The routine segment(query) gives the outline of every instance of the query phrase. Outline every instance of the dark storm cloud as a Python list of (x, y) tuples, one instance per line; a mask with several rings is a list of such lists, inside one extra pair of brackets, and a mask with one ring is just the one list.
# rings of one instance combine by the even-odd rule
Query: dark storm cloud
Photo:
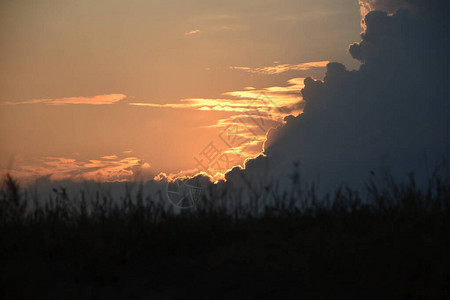
[[(450, 116), (449, 93), (449, 21), (447, 17), (449, 5), (447, 1), (362, 1), (370, 4), (372, 8), (387, 9), (383, 11), (373, 11), (364, 16), (365, 30), (361, 35), (362, 41), (350, 46), (349, 53), (363, 64), (358, 71), (349, 71), (340, 63), (328, 63), (326, 76), (323, 81), (307, 78), (302, 93), (306, 102), (304, 113), (296, 117), (288, 117), (284, 125), (270, 132), (265, 145), (265, 155), (247, 163), (245, 171), (234, 170), (227, 175), (227, 179), (233, 180), (240, 171), (247, 176), (258, 173), (264, 168), (269, 169), (272, 175), (279, 178), (292, 172), (292, 161), (300, 162), (300, 168), (303, 178), (309, 181), (319, 181), (320, 185), (329, 188), (341, 183), (362, 184), (371, 172), (389, 171), (395, 177), (406, 176), (411, 170), (423, 181), (442, 159), (449, 156), (450, 142), (449, 124)], [(391, 10), (399, 8), (396, 13)]]

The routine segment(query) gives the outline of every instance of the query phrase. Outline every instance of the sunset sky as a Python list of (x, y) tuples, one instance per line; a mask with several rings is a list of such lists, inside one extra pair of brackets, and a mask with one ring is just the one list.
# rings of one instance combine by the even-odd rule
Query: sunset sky
[[(234, 1), (150, 0), (28, 1), (0, 1), (0, 139), (0, 169), (10, 171), (25, 181), (48, 175), (52, 179), (93, 179), (103, 181), (120, 181), (133, 179), (139, 174), (147, 179), (161, 174), (191, 174), (199, 171), (222, 172), (261, 152), (267, 130), (281, 123), (285, 116), (302, 112), (301, 88), (305, 77), (323, 78), (326, 64), (331, 61), (339, 61), (349, 69), (356, 69), (360, 64), (348, 54), (348, 45), (360, 40), (361, 24), (360, 8), (357, 0), (244, 0)], [(231, 139), (228, 134), (238, 127)]]

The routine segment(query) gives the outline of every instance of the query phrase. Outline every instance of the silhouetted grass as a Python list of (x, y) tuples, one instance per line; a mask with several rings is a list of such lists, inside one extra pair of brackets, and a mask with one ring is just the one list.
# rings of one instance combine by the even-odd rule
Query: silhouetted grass
[(113, 201), (112, 197), (99, 193), (90, 199), (81, 191), (77, 197), (71, 197), (64, 188), (57, 188), (45, 200), (22, 190), (12, 177), (6, 175), (0, 197), (0, 298), (5, 299), (39, 298), (44, 299), (176, 299), (180, 298), (207, 299), (291, 298), (308, 299), (338, 298), (345, 299), (442, 299), (450, 296), (450, 183), (434, 178), (425, 190), (418, 189), (412, 177), (408, 185), (399, 186), (390, 181), (383, 187), (369, 182), (365, 196), (345, 187), (319, 199), (313, 188), (302, 189), (297, 184), (288, 192), (279, 192), (275, 183), (250, 188), (245, 197), (240, 192), (214, 188), (206, 192), (196, 208), (176, 212), (163, 197), (144, 197), (141, 188), (134, 195), (127, 188), (120, 201)]

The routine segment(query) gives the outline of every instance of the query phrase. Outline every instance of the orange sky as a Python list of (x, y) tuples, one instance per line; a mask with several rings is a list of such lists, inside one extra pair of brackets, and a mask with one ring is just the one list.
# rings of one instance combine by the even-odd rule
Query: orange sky
[(301, 113), (302, 102), (300, 92), (305, 76), (322, 77), (327, 61), (341, 61), (351, 68), (358, 67), (346, 53), (347, 45), (358, 40), (361, 29), (358, 2), (353, 0), (229, 1), (115, 1), (30, 1), (1, 1), (0, 18), (0, 121), (0, 168), (28, 180), (47, 175), (52, 179), (93, 179), (103, 181), (129, 180), (140, 176), (147, 179), (160, 174), (186, 174), (192, 171), (224, 172), (230, 166), (242, 163), (247, 158), (260, 152), (267, 130), (280, 123), (285, 115)]

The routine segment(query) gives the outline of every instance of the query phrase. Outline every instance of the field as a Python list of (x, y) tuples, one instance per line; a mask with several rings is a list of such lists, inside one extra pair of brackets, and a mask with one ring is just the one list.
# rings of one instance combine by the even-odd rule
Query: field
[(82, 195), (72, 199), (62, 187), (39, 199), (24, 190), (8, 175), (4, 180), (0, 197), (0, 299), (254, 299), (259, 298), (292, 299), (443, 299), (450, 296), (450, 183), (434, 178), (426, 189), (419, 189), (412, 178), (407, 185), (397, 185), (391, 182), (383, 187), (370, 183), (363, 194), (344, 187), (322, 198), (317, 197), (313, 187), (305, 190), (298, 188), (278, 195), (270, 184), (245, 201), (230, 193), (217, 193), (201, 199), (194, 208), (176, 211), (161, 198), (144, 197), (141, 192), (124, 191), (119, 203), (102, 194), (89, 199)]

